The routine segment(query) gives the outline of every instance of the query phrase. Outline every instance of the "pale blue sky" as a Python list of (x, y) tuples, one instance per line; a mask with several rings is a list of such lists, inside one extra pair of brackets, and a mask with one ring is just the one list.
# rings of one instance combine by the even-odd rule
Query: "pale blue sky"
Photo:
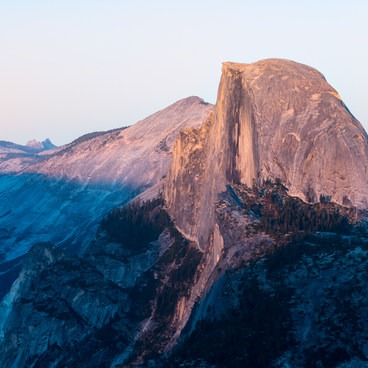
[(102, 0), (97, 1), (69, 0), (0, 0), (0, 140), (8, 140), (23, 144), (30, 139), (44, 140), (47, 136), (58, 145), (68, 142), (87, 132), (109, 129), (131, 124), (184, 97), (197, 95), (210, 102), (215, 103), (222, 61), (251, 62), (270, 57), (287, 58), (313, 66), (323, 73), (332, 86), (336, 88), (353, 114), (368, 128), (367, 86), (368, 82), (368, 2), (364, 0), (335, 1), (331, 0), (288, 1), (192, 0), (178, 1), (170, 0)]

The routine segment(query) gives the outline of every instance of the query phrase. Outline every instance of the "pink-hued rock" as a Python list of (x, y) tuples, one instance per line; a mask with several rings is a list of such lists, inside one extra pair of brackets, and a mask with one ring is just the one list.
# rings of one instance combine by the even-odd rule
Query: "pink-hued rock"
[(40, 173), (49, 176), (63, 177), (68, 180), (72, 179), (84, 183), (104, 183), (110, 185), (130, 185), (137, 187), (149, 188), (159, 182), (162, 177), (166, 175), (171, 156), (172, 146), (177, 137), (179, 131), (191, 127), (199, 126), (213, 109), (213, 105), (205, 103), (201, 98), (193, 96), (180, 100), (166, 108), (125, 129), (111, 131), (88, 140), (69, 145), (56, 155), (29, 168), (28, 171)]
[(180, 135), (174, 149), (174, 156), (166, 182), (165, 195), (170, 213), (175, 219), (179, 228), (189, 237), (204, 245), (213, 229), (215, 221), (213, 205), (227, 183), (238, 182), (252, 186), (253, 182), (279, 178), (288, 189), (290, 194), (311, 202), (318, 201), (320, 195), (329, 195), (334, 202), (365, 208), (368, 203), (368, 139), (363, 127), (348, 110), (337, 93), (327, 82), (321, 73), (311, 67), (288, 60), (270, 59), (250, 64), (224, 63), (214, 115), (199, 129), (190, 129)]

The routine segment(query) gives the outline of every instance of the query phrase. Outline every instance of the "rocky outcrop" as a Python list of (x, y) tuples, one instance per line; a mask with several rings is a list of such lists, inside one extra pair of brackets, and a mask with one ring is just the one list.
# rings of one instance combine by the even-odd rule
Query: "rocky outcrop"
[[(281, 249), (259, 260), (255, 260), (245, 267), (230, 269), (215, 281), (210, 291), (200, 302), (193, 314), (192, 320), (197, 322), (192, 334), (174, 354), (171, 364), (163, 364), (162, 367), (193, 366), (201, 366), (199, 362), (206, 362), (202, 366), (221, 367), (346, 367), (363, 367), (367, 365), (368, 353), (366, 346), (368, 342), (367, 293), (367, 276), (363, 267), (367, 267), (368, 243), (348, 237), (337, 237), (334, 233), (314, 235), (305, 240)], [(225, 267), (222, 261), (219, 267)]]
[(226, 183), (236, 182), (252, 186), (253, 182), (259, 183), (267, 179), (280, 179), (285, 186), (289, 188), (289, 193), (311, 202), (318, 201), (321, 195), (330, 196), (332, 201), (346, 205), (364, 207), (368, 204), (368, 138), (363, 128), (346, 107), (337, 93), (319, 72), (310, 67), (287, 60), (272, 59), (250, 64), (224, 63), (215, 111), (210, 121), (198, 130), (189, 130), (181, 134), (174, 148), (174, 155), (166, 183), (165, 194), (170, 214), (174, 217), (179, 228), (189, 237), (197, 240), (203, 249), (215, 224), (213, 207), (219, 193), (224, 191)]
[[(321, 358), (318, 348), (322, 349), (324, 366), (335, 366), (332, 362), (366, 358), (367, 328), (366, 275), (368, 244), (366, 227), (354, 228), (345, 221), (356, 211), (330, 203), (307, 204), (296, 197), (290, 197), (284, 185), (271, 183), (259, 188), (242, 185), (227, 186), (215, 208), (217, 222), (205, 252), (199, 251), (196, 243), (186, 239), (180, 234), (163, 208), (163, 199), (133, 203), (123, 208), (113, 210), (104, 220), (96, 237), (82, 257), (69, 255), (49, 244), (35, 244), (25, 257), (21, 274), (0, 305), (0, 366), (7, 367), (53, 366), (58, 367), (164, 367), (197, 366), (232, 367), (235, 359), (239, 366), (281, 367), (287, 363), (294, 367), (314, 366)], [(287, 245), (291, 230), (300, 239)], [(359, 334), (351, 340), (353, 331)], [(348, 342), (344, 330), (349, 331)]]
[[(95, 267), (79, 258), (66, 256), (49, 244), (35, 244), (25, 258), (23, 270), (9, 293), (0, 304), (0, 343), (1, 367), (58, 366), (78, 366), (82, 367), (93, 366), (106, 367), (109, 356), (116, 354), (125, 348), (131, 334), (129, 321), (121, 317), (128, 310), (130, 305), (127, 301), (127, 293), (107, 280), (103, 276)], [(120, 319), (119, 329), (114, 332), (112, 322)], [(89, 356), (89, 362), (79, 362), (80, 355)], [(101, 348), (94, 350), (90, 346), (111, 346), (103, 352)]]
[[(175, 317), (179, 309), (184, 309), (191, 286), (196, 283), (196, 272), (202, 256), (195, 244), (187, 241), (174, 227), (166, 213), (161, 207), (162, 201), (157, 199), (149, 203), (132, 205), (112, 212), (103, 222), (96, 238), (81, 257), (67, 254), (48, 243), (36, 243), (24, 258), (22, 271), (9, 292), (0, 304), (0, 366), (5, 368), (41, 366), (68, 367), (117, 367), (120, 363), (129, 362), (127, 366), (135, 366), (133, 362), (142, 363), (143, 359), (154, 351), (163, 352), (175, 332), (176, 323)], [(120, 230), (119, 223), (124, 219), (126, 232)], [(140, 231), (130, 230), (134, 227)]]
[(37, 151), (43, 151), (58, 148), (51, 142), (52, 141), (48, 138), (41, 142), (40, 142), (34, 139), (27, 142), (26, 146)]

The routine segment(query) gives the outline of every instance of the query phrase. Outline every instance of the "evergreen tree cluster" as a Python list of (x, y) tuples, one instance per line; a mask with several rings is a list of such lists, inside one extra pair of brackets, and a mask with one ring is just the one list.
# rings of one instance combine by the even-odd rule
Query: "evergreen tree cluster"
[(351, 226), (349, 220), (352, 210), (348, 208), (343, 207), (331, 202), (329, 196), (321, 196), (319, 203), (312, 204), (307, 203), (296, 197), (289, 196), (287, 192), (287, 188), (279, 182), (273, 183), (267, 180), (262, 187), (255, 186), (250, 190), (241, 185), (234, 185), (235, 189), (239, 195), (243, 202), (245, 209), (259, 218), (259, 230), (275, 235), (293, 234), (317, 232), (334, 232), (344, 234), (348, 234), (351, 230)]
[(276, 294), (272, 295), (263, 291), (255, 277), (247, 270), (238, 289), (239, 307), (230, 309), (219, 319), (214, 319), (210, 316), (198, 322), (194, 331), (184, 342), (180, 349), (174, 353), (171, 363), (171, 368), (179, 363), (203, 360), (211, 366), (235, 368), (252, 367), (269, 367), (273, 359), (277, 357), (288, 347), (293, 343), (290, 335), (291, 319), (287, 302), (291, 292), (287, 289), (280, 289)]
[(162, 209), (163, 200), (160, 198), (155, 199), (143, 202), (138, 201), (130, 203), (125, 207), (113, 210), (102, 220), (101, 227), (106, 233), (109, 241), (122, 244), (126, 248), (134, 252), (138, 252), (143, 251), (150, 242), (157, 240), (164, 228), (168, 226), (170, 220), (167, 212)]

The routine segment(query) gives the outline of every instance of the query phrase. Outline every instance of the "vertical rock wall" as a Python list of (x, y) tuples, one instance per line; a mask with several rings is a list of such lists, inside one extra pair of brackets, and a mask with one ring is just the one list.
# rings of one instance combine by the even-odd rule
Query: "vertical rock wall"
[(368, 205), (368, 138), (362, 126), (352, 115), (343, 103), (339, 95), (326, 81), (322, 74), (310, 67), (287, 60), (270, 59), (251, 64), (224, 63), (215, 111), (208, 121), (199, 129), (192, 129), (182, 133), (174, 148), (173, 159), (167, 178), (164, 193), (169, 212), (175, 220), (178, 227), (189, 239), (196, 240), (201, 248), (205, 248), (215, 223), (214, 204), (227, 183), (238, 182), (251, 186), (254, 181), (281, 179), (289, 189), (289, 193), (308, 201), (317, 201), (321, 195), (328, 195), (337, 203), (362, 207)]

